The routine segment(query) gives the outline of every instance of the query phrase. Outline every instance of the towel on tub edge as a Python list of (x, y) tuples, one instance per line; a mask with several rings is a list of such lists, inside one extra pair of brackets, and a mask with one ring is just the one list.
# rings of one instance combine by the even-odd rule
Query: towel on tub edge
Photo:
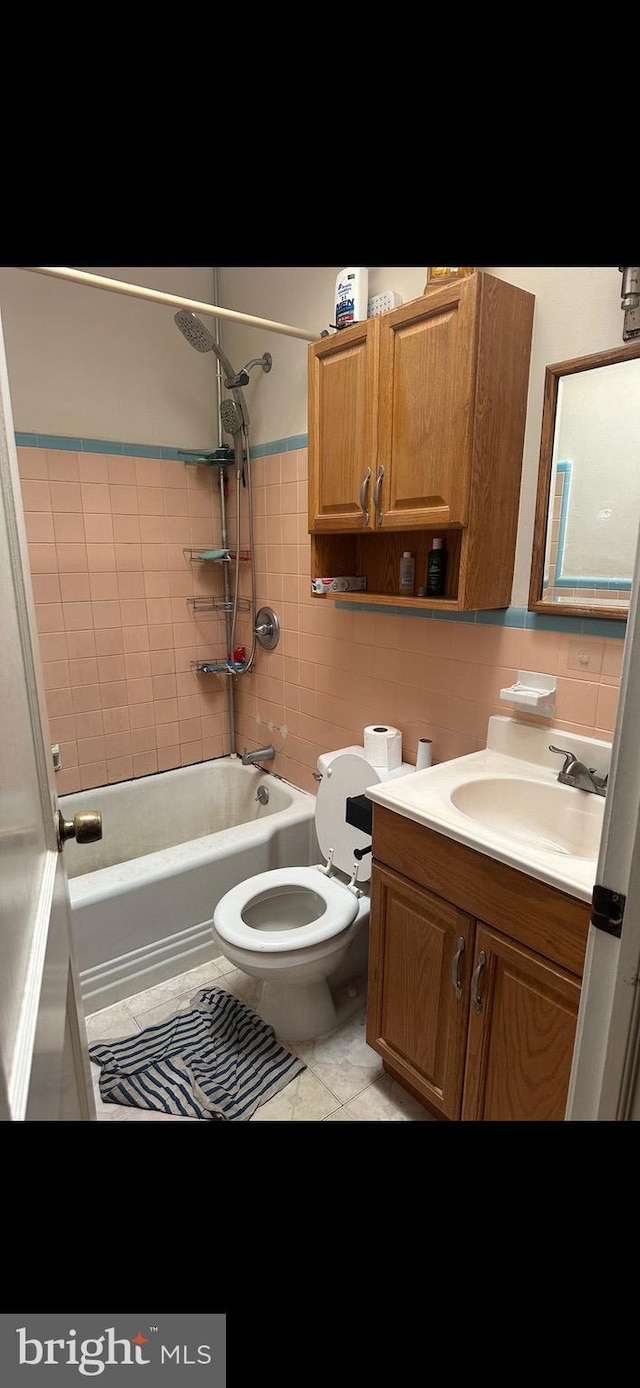
[(285, 1048), (277, 1039), (274, 1030), (243, 1002), (219, 987), (208, 987), (193, 996), (190, 1009), (124, 1039), (100, 1041), (90, 1044), (89, 1058), (101, 1068), (99, 1088), (102, 1101), (153, 1110), (175, 1116), (213, 1120), (249, 1120), (254, 1112), (307, 1067), (304, 1062)]

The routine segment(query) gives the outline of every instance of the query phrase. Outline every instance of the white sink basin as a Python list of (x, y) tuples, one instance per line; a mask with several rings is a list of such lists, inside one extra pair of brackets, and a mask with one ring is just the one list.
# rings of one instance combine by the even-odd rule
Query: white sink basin
[(450, 795), (451, 804), (467, 817), (489, 830), (527, 844), (534, 849), (581, 858), (593, 858), (597, 855), (603, 823), (604, 798), (556, 783), (550, 784), (520, 777), (496, 776), (468, 780), (452, 789)]
[(609, 774), (612, 745), (545, 725), (539, 726), (493, 714), (489, 719), (486, 748), (367, 788), (368, 799), (579, 899), (591, 903), (605, 816), (606, 798), (558, 783), (561, 760), (549, 747), (566, 748), (601, 776)]

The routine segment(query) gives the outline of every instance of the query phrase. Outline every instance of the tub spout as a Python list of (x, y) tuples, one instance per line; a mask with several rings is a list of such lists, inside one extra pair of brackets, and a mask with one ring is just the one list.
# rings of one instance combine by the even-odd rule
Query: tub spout
[(246, 749), (242, 755), (242, 765), (246, 766), (253, 765), (266, 761), (272, 761), (275, 757), (275, 750), (273, 746), (269, 745), (263, 747), (251, 750)]

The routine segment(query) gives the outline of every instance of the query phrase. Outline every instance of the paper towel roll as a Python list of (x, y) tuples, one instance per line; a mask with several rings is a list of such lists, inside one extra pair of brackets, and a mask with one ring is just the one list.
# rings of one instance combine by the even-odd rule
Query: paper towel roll
[(364, 728), (364, 746), (365, 756), (371, 765), (379, 769), (394, 770), (401, 766), (402, 760), (402, 734), (400, 730), (393, 727), (381, 725), (374, 725)]
[(432, 763), (432, 741), (429, 739), (421, 738), (418, 743), (417, 749), (416, 766), (416, 770), (426, 769), (431, 767)]

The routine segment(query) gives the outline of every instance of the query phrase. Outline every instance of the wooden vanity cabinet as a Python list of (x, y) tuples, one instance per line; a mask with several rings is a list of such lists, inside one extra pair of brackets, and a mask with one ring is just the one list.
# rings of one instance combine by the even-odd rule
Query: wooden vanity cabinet
[[(360, 573), (367, 577), (368, 589), (357, 600), (370, 602), (372, 593), (386, 602), (463, 609), (509, 605), (511, 593), (528, 385), (534, 299), (529, 293), (480, 271), (468, 278), (439, 287), (399, 308), (314, 343), (309, 347), (309, 521), (313, 575)], [(448, 583), (444, 599), (398, 598), (398, 558), (406, 548), (416, 554), (416, 588), (424, 581), (426, 558), (434, 534), (444, 538), (448, 554)]]
[(454, 1121), (563, 1121), (565, 1113), (590, 913), (589, 905), (375, 804), (367, 1022), (367, 1042), (381, 1055), (386, 1069), (435, 1114)]

